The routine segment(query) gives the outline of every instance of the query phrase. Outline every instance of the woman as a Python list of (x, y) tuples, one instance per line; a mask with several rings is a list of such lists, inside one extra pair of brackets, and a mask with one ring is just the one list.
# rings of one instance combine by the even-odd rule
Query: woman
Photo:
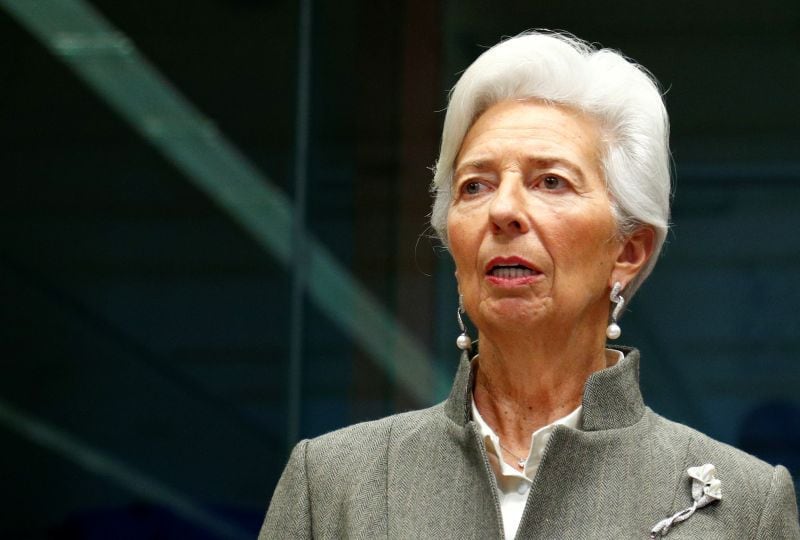
[[(638, 351), (623, 347), (607, 348), (606, 340), (620, 337), (617, 317), (654, 266), (667, 232), (670, 193), (667, 115), (658, 88), (645, 71), (611, 50), (596, 50), (570, 36), (533, 32), (503, 42), (482, 54), (462, 76), (451, 94), (434, 182), (436, 195), (431, 222), (454, 257), (460, 299), (458, 345), (464, 352), (449, 399), (435, 407), (346, 428), (297, 445), (275, 491), (260, 538), (759, 538), (800, 538), (792, 480), (784, 467), (774, 467), (679, 424), (669, 422), (644, 406), (638, 386)], [(481, 353), (477, 356), (460, 320), (463, 309), (477, 327)]]

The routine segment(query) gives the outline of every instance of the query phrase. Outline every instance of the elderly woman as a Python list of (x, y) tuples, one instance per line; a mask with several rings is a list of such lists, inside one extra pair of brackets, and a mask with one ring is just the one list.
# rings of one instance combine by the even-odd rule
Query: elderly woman
[[(297, 445), (275, 492), (260, 538), (676, 538), (800, 538), (793, 485), (789, 473), (655, 414), (643, 404), (638, 384), (639, 353), (634, 349), (606, 345), (621, 334), (616, 318), (655, 265), (667, 232), (670, 192), (667, 114), (657, 86), (647, 72), (611, 50), (597, 50), (569, 36), (534, 31), (500, 43), (479, 57), (462, 76), (451, 93), (436, 173), (432, 224), (453, 255), (460, 298), (458, 347), (464, 351), (449, 399), (435, 407), (349, 427)], [(478, 330), (479, 355), (460, 320), (464, 310)]]

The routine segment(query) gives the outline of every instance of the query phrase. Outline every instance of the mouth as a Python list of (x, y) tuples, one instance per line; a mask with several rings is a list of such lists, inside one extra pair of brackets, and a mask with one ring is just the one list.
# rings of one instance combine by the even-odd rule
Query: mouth
[(489, 271), (488, 275), (500, 278), (507, 279), (519, 278), (534, 275), (534, 271), (526, 267), (514, 265), (516, 266), (498, 266), (494, 267)]
[(541, 273), (532, 263), (520, 257), (514, 256), (510, 257), (495, 257), (486, 265), (485, 272), (487, 278), (491, 281), (500, 284), (523, 284), (528, 283)]

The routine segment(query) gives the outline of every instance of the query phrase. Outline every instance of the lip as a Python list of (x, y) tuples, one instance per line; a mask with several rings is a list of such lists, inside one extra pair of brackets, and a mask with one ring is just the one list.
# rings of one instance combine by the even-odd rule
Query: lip
[[(497, 286), (508, 287), (514, 287), (527, 285), (541, 278), (543, 273), (531, 262), (519, 256), (510, 256), (508, 257), (494, 257), (485, 265), (485, 279), (489, 282)], [(507, 277), (501, 277), (488, 274), (494, 266), (522, 266), (531, 270), (534, 273), (531, 275), (511, 278)]]

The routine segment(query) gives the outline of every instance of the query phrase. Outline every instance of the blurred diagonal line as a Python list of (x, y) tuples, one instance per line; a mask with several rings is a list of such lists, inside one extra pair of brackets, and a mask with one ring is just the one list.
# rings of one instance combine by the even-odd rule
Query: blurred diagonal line
[[(215, 202), (268, 252), (291, 270), (292, 254), (292, 213), (290, 200), (245, 157), (138, 52), (132, 42), (83, 0), (0, 0), (0, 4), (51, 51), (78, 74), (86, 83), (136, 130)], [(376, 364), (421, 404), (429, 404), (446, 395), (449, 381), (413, 336), (400, 326), (390, 313), (346, 270), (319, 241), (309, 235), (305, 242), (307, 257), (308, 292), (311, 299), (331, 320), (363, 347)]]
[(177, 515), (223, 538), (238, 539), (252, 539), (252, 534), (212, 514), (198, 506), (187, 497), (115, 459), (104, 452), (98, 450), (70, 435), (29, 414), (20, 411), (0, 398), (0, 422), (30, 441), (50, 450), (71, 461), (90, 472), (114, 482), (124, 489), (138, 496), (172, 510)]

